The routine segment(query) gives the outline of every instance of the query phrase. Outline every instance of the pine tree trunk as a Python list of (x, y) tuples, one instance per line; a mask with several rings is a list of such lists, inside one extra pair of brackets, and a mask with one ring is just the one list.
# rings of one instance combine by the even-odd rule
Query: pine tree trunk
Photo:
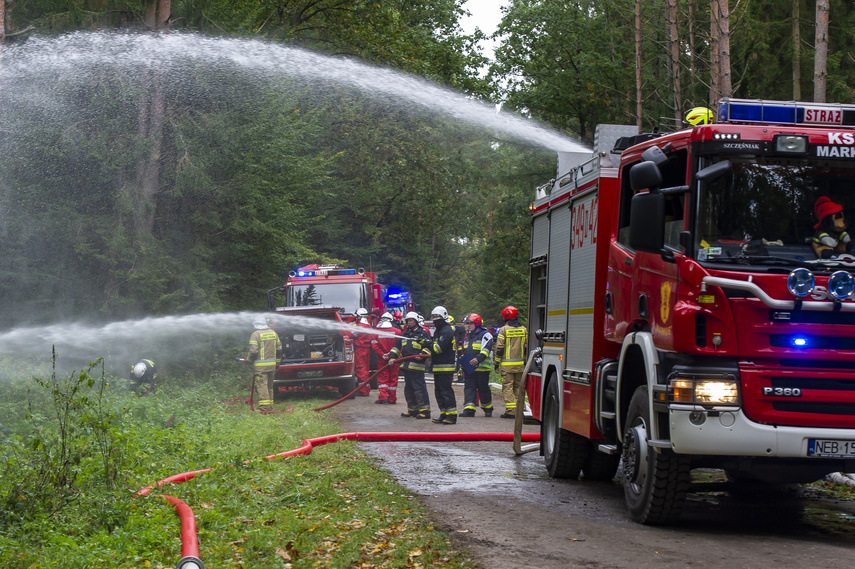
[(801, 87), (800, 89), (801, 73), (800, 61), (801, 53), (800, 20), (800, 0), (793, 0), (793, 19), (792, 30), (793, 52), (793, 100), (798, 102), (801, 98)]
[[(729, 10), (729, 0), (719, 0), (719, 59), (721, 83), (721, 97), (731, 97), (733, 92), (732, 83), (730, 53)], [(717, 99), (712, 101), (715, 106), (718, 101)]]
[(641, 0), (636, 0), (635, 5), (635, 41), (636, 47), (635, 51), (636, 61), (636, 109), (637, 125), (639, 133), (643, 130), (643, 112), (642, 73), (641, 74), (642, 63), (641, 4)]
[(672, 81), (674, 93), (674, 104), (675, 106), (674, 115), (677, 127), (681, 126), (683, 109), (680, 69), (680, 44), (677, 17), (678, 19), (678, 11), (677, 0), (669, 0), (669, 18), (671, 63)]
[(815, 51), (814, 80), (814, 102), (826, 102), (827, 74), (828, 39), (829, 17), (829, 0), (816, 0), (816, 28)]
[(720, 27), (719, 0), (710, 0), (710, 94), (709, 99), (711, 104), (715, 104), (721, 96), (721, 72), (720, 49)]
[(687, 0), (688, 25), (689, 47), (689, 56), (690, 64), (689, 68), (690, 74), (690, 78), (689, 93), (694, 93), (694, 89), (697, 77), (696, 76), (697, 70), (694, 27), (694, 15), (693, 0)]

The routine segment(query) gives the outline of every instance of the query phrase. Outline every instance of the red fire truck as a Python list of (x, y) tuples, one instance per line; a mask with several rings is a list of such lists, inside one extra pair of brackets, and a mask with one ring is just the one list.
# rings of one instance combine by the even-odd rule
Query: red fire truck
[[(541, 421), (543, 460), (551, 476), (611, 481), (621, 460), (625, 501), (633, 520), (650, 524), (671, 522), (679, 516), (695, 467), (721, 468), (733, 484), (808, 482), (835, 471), (855, 472), (855, 260), (844, 235), (834, 255), (817, 255), (812, 247), (822, 212), (855, 219), (855, 106), (728, 99), (720, 101), (716, 122), (673, 133), (639, 135), (634, 127), (600, 125), (593, 155), (559, 157), (559, 177), (538, 189), (533, 203), (529, 323), (540, 343), (528, 359), (527, 392), (534, 417)], [(827, 198), (834, 207), (818, 208), (818, 199)]]
[(311, 264), (290, 272), (286, 284), (268, 291), (268, 305), (271, 310), (275, 310), (277, 306), (292, 307), (317, 306), (336, 307), (341, 309), (345, 321), (354, 321), (357, 308), (365, 308), (372, 319), (377, 320), (384, 310), (384, 289), (373, 272), (367, 272), (363, 269), (348, 269), (335, 265), (327, 265)]

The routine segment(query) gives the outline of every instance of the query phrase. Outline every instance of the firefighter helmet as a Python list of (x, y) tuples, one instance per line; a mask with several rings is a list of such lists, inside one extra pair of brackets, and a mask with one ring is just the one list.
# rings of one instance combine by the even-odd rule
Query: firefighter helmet
[(356, 315), (360, 317), (365, 317), (369, 314), (368, 313), (367, 309), (361, 307), (356, 310)]
[(417, 323), (419, 319), (419, 315), (415, 312), (410, 311), (406, 314), (404, 318), (405, 320), (412, 319), (417, 321)]
[(438, 320), (440, 319), (445, 321), (449, 321), (449, 316), (447, 310), (442, 306), (437, 306), (432, 310), (431, 315), (431, 320)]
[(146, 363), (141, 361), (134, 365), (132, 370), (133, 374), (136, 378), (141, 378), (148, 372), (148, 367)]
[(695, 107), (686, 114), (686, 120), (690, 125), (695, 126), (707, 124), (712, 124), (714, 117), (713, 111), (708, 108), (704, 107)]
[(504, 320), (507, 320), (518, 317), (518, 308), (509, 305), (502, 310), (501, 314)]
[(449, 314), (447, 320), (449, 324), (451, 324), (455, 321), (454, 320), (453, 316)]
[(381, 316), (379, 320), (382, 321), (387, 321), (392, 322), (393, 318), (392, 314), (388, 312), (384, 312)]
[(259, 330), (263, 330), (268, 328), (267, 318), (263, 316), (258, 316), (253, 319), (252, 325), (253, 324), (254, 329)]
[(464, 323), (470, 323), (475, 324), (476, 327), (480, 327), (482, 324), (482, 318), (476, 313), (469, 313), (463, 320)]
[(395, 311), (393, 314), (393, 316), (395, 320), (401, 320), (403, 316), (403, 313), (400, 311)]

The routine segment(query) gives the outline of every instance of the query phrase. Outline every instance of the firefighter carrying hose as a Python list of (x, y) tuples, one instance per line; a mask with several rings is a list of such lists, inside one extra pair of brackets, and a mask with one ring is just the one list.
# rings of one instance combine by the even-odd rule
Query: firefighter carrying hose
[(249, 352), (246, 358), (246, 362), (252, 362), (254, 387), (258, 394), (259, 411), (273, 411), (273, 383), (277, 362), (277, 353), (282, 351), (282, 344), (276, 332), (271, 329), (265, 317), (258, 317), (253, 320), (254, 331), (249, 339)]
[(430, 401), (425, 380), (425, 361), (431, 354), (431, 348), (432, 342), (428, 332), (418, 325), (418, 314), (409, 311), (405, 316), (406, 329), (396, 341), (395, 347), (388, 353), (382, 356), (391, 366), (398, 357), (421, 356), (403, 362), (400, 367), (403, 369), (405, 382), (404, 393), (408, 408), (407, 412), (401, 413), (401, 417), (414, 417), (418, 419), (431, 419)]
[[(378, 373), (378, 399), (374, 402), (378, 404), (395, 404), (397, 400), (397, 391), (399, 366), (382, 362), (379, 365), (380, 369)], [(393, 316), (387, 311), (380, 317), (377, 330), (386, 334), (374, 336), (371, 343), (372, 350), (381, 358), (393, 349), (396, 341), (401, 332), (398, 328), (393, 325)]]
[(446, 309), (440, 305), (433, 309), (431, 316), (434, 326), (432, 365), (436, 400), (440, 410), (440, 416), (432, 419), (432, 423), (451, 424), (456, 424), (458, 415), (455, 395), (452, 385), (455, 369), (455, 331), (449, 323), (449, 316)]
[(527, 329), (519, 323), (517, 307), (511, 306), (506, 306), (501, 313), (506, 324), (498, 331), (495, 347), (494, 367), (501, 373), (503, 386), (502, 391), (505, 404), (505, 411), (500, 417), (514, 419), (517, 411), (517, 391), (521, 382), (525, 364), (527, 349)]
[[(356, 312), (356, 318), (355, 325), (358, 329), (353, 333), (354, 343), (354, 357), (355, 371), (358, 383), (361, 384), (369, 379), (370, 373), (371, 343), (374, 336), (369, 331), (373, 329), (367, 319), (368, 313), (367, 309), (363, 308), (359, 308)], [(365, 383), (355, 395), (362, 396), (370, 396), (370, 383)]]

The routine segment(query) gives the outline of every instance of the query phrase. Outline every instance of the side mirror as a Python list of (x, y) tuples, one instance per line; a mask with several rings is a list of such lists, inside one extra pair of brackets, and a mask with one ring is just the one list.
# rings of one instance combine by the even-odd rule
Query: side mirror
[(663, 180), (661, 172), (655, 162), (651, 161), (645, 161), (633, 165), (630, 170), (630, 185), (632, 190), (636, 193), (649, 188), (651, 192), (657, 191)]
[(664, 246), (665, 209), (665, 196), (657, 191), (652, 192), (636, 194), (631, 201), (629, 236), (629, 244), (634, 250), (652, 253), (662, 253)]
[(731, 163), (729, 160), (725, 160), (706, 167), (697, 172), (695, 178), (700, 181), (711, 182), (721, 177), (730, 171)]

